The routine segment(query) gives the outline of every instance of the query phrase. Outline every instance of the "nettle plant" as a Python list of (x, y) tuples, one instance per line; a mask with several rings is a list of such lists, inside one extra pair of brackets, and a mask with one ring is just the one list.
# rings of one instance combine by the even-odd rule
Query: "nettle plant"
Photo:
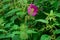
[(60, 1), (58, 0), (36, 0), (38, 1), (34, 0), (0, 0), (0, 40), (60, 40), (60, 3), (59, 5)]

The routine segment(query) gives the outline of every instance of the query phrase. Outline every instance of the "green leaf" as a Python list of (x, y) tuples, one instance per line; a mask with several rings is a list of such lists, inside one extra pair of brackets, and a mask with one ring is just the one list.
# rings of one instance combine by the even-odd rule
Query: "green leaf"
[(22, 33), (19, 31), (16, 31), (12, 32), (12, 35), (18, 34)]
[(20, 40), (19, 35), (15, 35), (12, 39), (13, 40)]
[(12, 26), (10, 25), (14, 23), (14, 21), (11, 22), (6, 24), (5, 27), (6, 28), (10, 28)]
[(4, 21), (4, 19), (2, 18), (0, 18), (0, 23), (1, 25)]
[(10, 21), (14, 21), (17, 17), (18, 18), (16, 15), (14, 16), (10, 19)]
[(20, 27), (17, 25), (13, 25), (11, 29), (9, 30), (16, 30)]
[(60, 17), (60, 13), (56, 13), (54, 14), (56, 17)]
[(59, 2), (60, 4), (60, 1), (55, 1), (53, 4), (53, 5), (57, 10), (60, 5)]
[(5, 38), (7, 38), (6, 35), (2, 34), (0, 34), (0, 39)]
[(48, 23), (48, 21), (44, 19), (40, 19), (36, 20), (36, 22)]
[(60, 40), (60, 36), (59, 35), (56, 39), (56, 40)]
[(50, 36), (45, 34), (46, 35), (42, 35), (40, 40), (51, 40), (51, 37)]
[(53, 10), (50, 11), (50, 16), (53, 16), (54, 14)]
[(54, 30), (53, 33), (56, 34), (60, 34), (60, 29), (56, 29), (58, 30)]
[(25, 5), (27, 2), (27, 0), (24, 0)]
[(10, 2), (12, 0), (3, 0), (4, 4), (6, 2)]
[(22, 17), (27, 13), (25, 12), (19, 11), (21, 12), (17, 12), (16, 15)]
[(25, 32), (21, 32), (20, 34), (20, 38), (23, 40), (24, 38), (25, 40), (28, 39), (28, 34)]
[(5, 13), (5, 17), (11, 16), (15, 14), (15, 12), (19, 11), (21, 9), (14, 9), (10, 11), (6, 14)]
[(6, 30), (2, 29), (0, 29), (0, 32), (8, 32)]
[(3, 6), (3, 9), (6, 10), (10, 5), (11, 4), (7, 4)]
[(11, 4), (7, 4), (3, 6), (0, 10), (0, 12), (1, 12), (7, 9), (10, 5)]
[(32, 30), (27, 30), (28, 35), (29, 34), (34, 33), (38, 33), (36, 31)]

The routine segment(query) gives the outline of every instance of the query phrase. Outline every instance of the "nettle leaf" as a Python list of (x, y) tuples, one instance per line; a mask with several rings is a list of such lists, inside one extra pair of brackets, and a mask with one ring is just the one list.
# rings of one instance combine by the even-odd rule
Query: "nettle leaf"
[(46, 35), (42, 35), (40, 40), (51, 40), (51, 37), (50, 36), (45, 34)]
[(36, 22), (48, 23), (48, 21), (44, 19), (40, 19), (36, 20)]
[(56, 40), (60, 40), (60, 36), (59, 35), (56, 39)]
[(60, 34), (60, 29), (56, 29), (58, 30), (54, 30), (53, 33), (56, 34)]
[(10, 11), (6, 14), (5, 13), (5, 17), (12, 16), (14, 14), (16, 14), (14, 13), (20, 10), (21, 9), (14, 9)]
[(56, 13), (54, 14), (56, 17), (60, 17), (60, 13)]
[(38, 33), (36, 31), (32, 30), (27, 30), (28, 35), (29, 34), (34, 33)]

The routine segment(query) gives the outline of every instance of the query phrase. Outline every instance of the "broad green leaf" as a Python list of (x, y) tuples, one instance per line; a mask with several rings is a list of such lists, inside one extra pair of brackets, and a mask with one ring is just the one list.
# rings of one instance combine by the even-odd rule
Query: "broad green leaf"
[(42, 35), (40, 40), (51, 40), (51, 37), (50, 36), (45, 34), (46, 35)]
[(36, 22), (48, 23), (48, 21), (44, 19), (40, 19), (36, 20)]
[(60, 34), (60, 29), (56, 29), (58, 30), (54, 30), (53, 33), (56, 34)]

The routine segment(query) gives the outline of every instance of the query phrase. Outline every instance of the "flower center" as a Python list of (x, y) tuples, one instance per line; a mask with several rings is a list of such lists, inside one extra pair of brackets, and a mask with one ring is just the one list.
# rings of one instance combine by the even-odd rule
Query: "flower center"
[(34, 11), (34, 8), (32, 8), (30, 12), (30, 15), (32, 15)]

